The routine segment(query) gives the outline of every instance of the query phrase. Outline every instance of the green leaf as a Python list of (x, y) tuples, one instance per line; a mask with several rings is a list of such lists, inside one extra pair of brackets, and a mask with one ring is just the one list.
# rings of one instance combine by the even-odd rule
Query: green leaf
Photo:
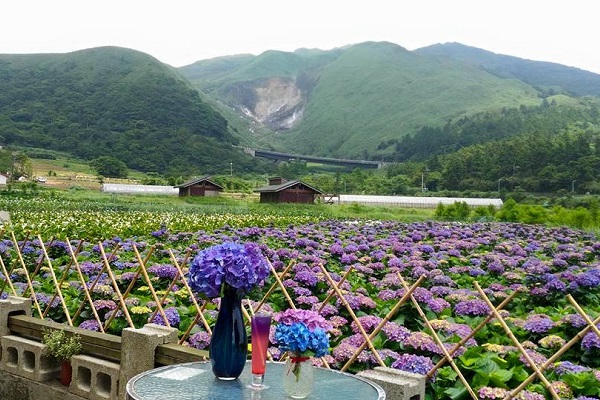
[(499, 366), (493, 361), (489, 358), (480, 358), (477, 362), (478, 367), (476, 371), (481, 372), (486, 374), (490, 374), (493, 372), (498, 370)]
[(498, 369), (489, 375), (489, 379), (493, 386), (501, 387), (505, 388), (507, 387), (505, 383), (509, 381), (513, 377), (513, 373), (511, 371), (504, 369)]
[(477, 387), (488, 386), (489, 382), (489, 375), (484, 373), (477, 373), (472, 379), (471, 384), (472, 386)]
[(446, 389), (444, 392), (446, 394), (453, 400), (460, 400), (468, 398), (469, 394), (466, 388), (467, 387), (461, 386), (463, 387), (455, 387)]
[(525, 368), (521, 365), (514, 367), (510, 369), (512, 372), (513, 376), (517, 381), (521, 382), (527, 379), (529, 375), (529, 373), (524, 369)]

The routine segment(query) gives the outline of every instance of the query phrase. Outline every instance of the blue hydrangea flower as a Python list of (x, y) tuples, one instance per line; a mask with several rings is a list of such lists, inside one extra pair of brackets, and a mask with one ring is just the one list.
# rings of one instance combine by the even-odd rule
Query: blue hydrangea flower
[(322, 357), (329, 353), (329, 337), (327, 332), (332, 329), (331, 324), (315, 311), (298, 309), (289, 309), (276, 315), (275, 319), (278, 323), (275, 329), (274, 336), (274, 342), (278, 344), (280, 350), (293, 352), (301, 356), (311, 356)]
[(281, 350), (304, 354), (311, 352), (317, 357), (321, 357), (329, 353), (329, 339), (327, 333), (321, 328), (316, 328), (311, 331), (303, 322), (298, 322), (291, 325), (279, 324), (275, 331), (275, 339)]

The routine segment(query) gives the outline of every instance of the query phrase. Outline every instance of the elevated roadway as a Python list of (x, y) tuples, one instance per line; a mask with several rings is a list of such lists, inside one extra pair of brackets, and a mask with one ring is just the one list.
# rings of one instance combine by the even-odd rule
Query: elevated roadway
[(308, 162), (312, 162), (331, 165), (343, 166), (351, 168), (356, 168), (377, 169), (382, 167), (385, 163), (381, 162), (361, 160), (339, 159), (333, 158), (312, 156), (296, 154), (249, 148), (245, 148), (244, 151), (252, 156), (266, 158), (280, 161), (299, 160), (303, 160)]

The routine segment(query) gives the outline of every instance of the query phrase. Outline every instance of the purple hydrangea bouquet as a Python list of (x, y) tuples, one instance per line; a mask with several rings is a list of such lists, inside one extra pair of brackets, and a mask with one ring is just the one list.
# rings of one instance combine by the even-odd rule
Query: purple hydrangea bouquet
[(224, 243), (201, 250), (193, 260), (188, 273), (188, 281), (191, 288), (209, 298), (221, 296), (225, 285), (227, 285), (241, 294), (245, 294), (264, 281), (269, 274), (270, 268), (258, 245), (254, 243), (239, 244), (232, 242), (224, 242)]
[(221, 297), (218, 316), (213, 329), (209, 347), (209, 351), (213, 372), (219, 379), (235, 379), (240, 375), (246, 363), (248, 342), (241, 306), (241, 300), (244, 295), (263, 282), (269, 274), (270, 266), (257, 244), (253, 243), (240, 244), (230, 241), (201, 250), (192, 262), (188, 274), (188, 281), (191, 288), (197, 292), (209, 298)]
[[(328, 331), (332, 329), (332, 325), (324, 319), (321, 315), (314, 311), (297, 309), (289, 309), (273, 317), (277, 323), (274, 334), (275, 340), (280, 350), (287, 351), (291, 353), (287, 360), (286, 374), (284, 378), (284, 387), (289, 394), (293, 391), (303, 391), (299, 384), (304, 380), (303, 376), (313, 370), (301, 367), (313, 356), (322, 357), (329, 353), (329, 340)], [(301, 398), (298, 393), (294, 393), (292, 397)], [(291, 372), (295, 379), (288, 379)], [(304, 394), (310, 393), (311, 387)], [(312, 386), (312, 377), (310, 384)]]

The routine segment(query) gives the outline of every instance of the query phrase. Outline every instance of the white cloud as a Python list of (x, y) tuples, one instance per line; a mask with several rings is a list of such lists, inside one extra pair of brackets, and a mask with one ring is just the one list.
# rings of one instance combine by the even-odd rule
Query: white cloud
[(307, 0), (292, 3), (273, 0), (222, 0), (209, 2), (182, 0), (159, 1), (119, 0), (20, 0), (3, 3), (0, 27), (0, 53), (64, 52), (105, 45), (115, 45), (143, 51), (173, 66), (181, 66), (198, 60), (217, 56), (244, 53), (258, 54), (269, 49), (291, 51), (301, 47), (326, 49), (366, 41), (391, 41), (411, 50), (432, 44), (454, 41), (496, 52), (535, 60), (556, 62), (600, 73), (600, 52), (596, 51), (597, 27), (591, 1), (527, 0), (482, 1), (478, 0), (426, 0), (403, 2), (384, 0), (359, 1)]

